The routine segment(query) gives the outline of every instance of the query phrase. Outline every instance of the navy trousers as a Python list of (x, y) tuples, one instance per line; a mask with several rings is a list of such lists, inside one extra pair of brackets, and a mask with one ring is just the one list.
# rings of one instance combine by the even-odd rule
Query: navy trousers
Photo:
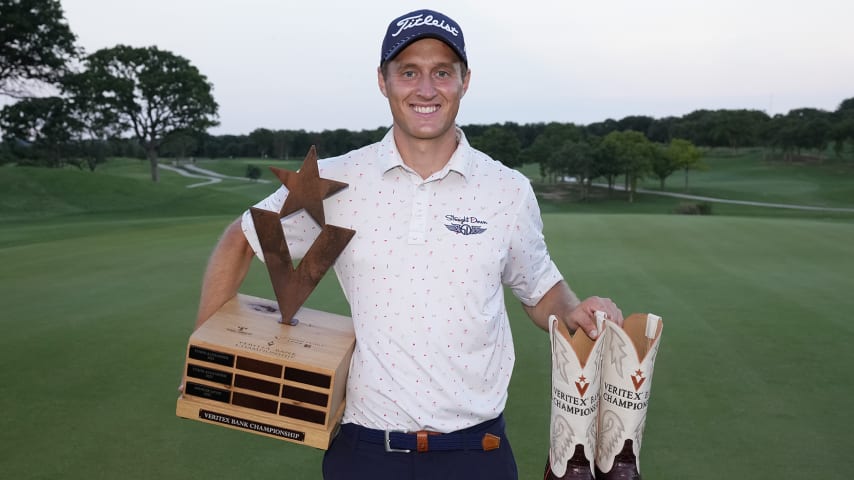
[(379, 480), (384, 479), (407, 480), (454, 480), (461, 479), (518, 480), (518, 475), (515, 460), (504, 430), (505, 424), (502, 415), (495, 419), (460, 431), (473, 434), (490, 433), (500, 437), (500, 447), (491, 451), (474, 450), (436, 451), (403, 453), (385, 451), (385, 446), (360, 439), (360, 432), (364, 428), (353, 424), (343, 424), (339, 433), (332, 442), (323, 459), (323, 479), (328, 480)]

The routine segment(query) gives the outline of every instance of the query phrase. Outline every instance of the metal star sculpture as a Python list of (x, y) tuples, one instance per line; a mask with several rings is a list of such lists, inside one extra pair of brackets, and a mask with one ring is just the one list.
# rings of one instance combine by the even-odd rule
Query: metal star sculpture
[(325, 219), (322, 200), (349, 186), (348, 184), (328, 179), (320, 178), (317, 161), (316, 147), (312, 145), (299, 171), (295, 172), (274, 167), (270, 167), (272, 171), (288, 189), (289, 193), (280, 212), (281, 218), (303, 209), (321, 226), (325, 225)]
[[(267, 211), (253, 207), (250, 210), (281, 315), (281, 323), (297, 325), (294, 316), (354, 235), (354, 230), (326, 224), (322, 200), (347, 187), (346, 183), (320, 178), (315, 147), (312, 146), (299, 172), (295, 172), (271, 167), (271, 169), (289, 190), (285, 203), (279, 213)], [(282, 227), (280, 219), (303, 208), (321, 227), (321, 233), (295, 268)]]

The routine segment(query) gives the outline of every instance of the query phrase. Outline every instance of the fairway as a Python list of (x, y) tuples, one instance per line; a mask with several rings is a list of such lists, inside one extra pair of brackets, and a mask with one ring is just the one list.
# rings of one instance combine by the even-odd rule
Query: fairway
[[(96, 174), (3, 168), (0, 185), (16, 193), (0, 195), (0, 363), (0, 473), (10, 479), (320, 478), (321, 451), (175, 417), (175, 404), (186, 345), (195, 316), (201, 277), (208, 256), (225, 224), (271, 186), (224, 182), (207, 190), (182, 188), (191, 181), (167, 174), (157, 187), (132, 176), (145, 165), (119, 162)], [(811, 478), (844, 479), (854, 467), (851, 404), (854, 327), (847, 319), (854, 306), (854, 225), (849, 216), (756, 216), (752, 207), (747, 215), (682, 216), (665, 213), (618, 213), (614, 204), (545, 204), (545, 235), (555, 261), (579, 295), (609, 295), (628, 313), (651, 312), (662, 316), (666, 325), (653, 379), (652, 396), (641, 457), (644, 479)], [(550, 360), (547, 335), (533, 326), (513, 299), (508, 300), (518, 356), (505, 417), (522, 479), (541, 478), (548, 447)], [(328, 275), (306, 303), (309, 307), (347, 314), (347, 307), (333, 275)], [(273, 298), (266, 269), (256, 261), (241, 292)], [(659, 199), (641, 201), (639, 211), (660, 209)]]

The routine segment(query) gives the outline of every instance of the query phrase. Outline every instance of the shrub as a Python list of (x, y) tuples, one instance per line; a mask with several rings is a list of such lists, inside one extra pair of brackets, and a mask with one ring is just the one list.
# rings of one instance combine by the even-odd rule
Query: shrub
[(674, 209), (674, 213), (690, 215), (712, 215), (712, 207), (710, 203), (706, 202), (684, 202)]

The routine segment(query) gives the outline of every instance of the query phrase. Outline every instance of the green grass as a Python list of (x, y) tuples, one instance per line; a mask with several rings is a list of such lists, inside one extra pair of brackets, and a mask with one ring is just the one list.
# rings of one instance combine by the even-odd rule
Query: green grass
[[(736, 152), (724, 150), (714, 150), (707, 152), (704, 161), (709, 170), (688, 172), (688, 192), (697, 195), (775, 203), (791, 203), (793, 199), (804, 205), (835, 207), (850, 207), (854, 198), (854, 161), (828, 160), (821, 164), (789, 163), (778, 160), (770, 160), (768, 154), (760, 149), (749, 149)], [(666, 187), (668, 191), (685, 192), (685, 174), (680, 171), (667, 180)], [(659, 183), (651, 178), (644, 182), (644, 187), (656, 190), (660, 188)]]
[[(201, 277), (207, 257), (226, 223), (273, 187), (229, 180), (208, 188), (183, 189), (194, 181), (163, 171), (161, 185), (150, 185), (146, 163), (121, 159), (93, 173), (0, 167), (0, 363), (0, 471), (5, 479), (260, 478), (320, 478), (321, 451), (175, 417), (175, 405), (186, 343), (194, 319)], [(793, 478), (846, 478), (853, 468), (850, 401), (854, 388), (848, 369), (854, 361), (854, 328), (846, 315), (854, 309), (854, 223), (851, 216), (828, 216), (810, 212), (778, 213), (743, 207), (725, 215), (716, 204), (713, 217), (669, 215), (669, 200), (643, 196), (635, 205), (607, 198), (583, 204), (543, 201), (545, 232), (553, 257), (579, 295), (610, 295), (626, 313), (651, 311), (665, 320), (640, 464), (646, 479)], [(518, 356), (507, 411), (508, 429), (523, 479), (540, 478), (547, 452), (550, 367), (546, 335), (531, 325), (516, 302), (508, 301)], [(328, 275), (307, 302), (312, 307), (345, 314), (346, 306), (333, 275)], [(270, 298), (272, 293), (265, 269), (256, 262), (241, 291)], [(246, 162), (199, 163), (227, 174), (242, 175)], [(783, 201), (795, 203), (837, 195), (796, 190)], [(843, 181), (810, 175), (818, 189), (842, 190)], [(769, 164), (768, 183), (777, 185), (787, 166)], [(752, 184), (732, 193), (749, 193), (762, 184), (760, 167)], [(854, 201), (842, 195), (837, 202), (850, 206)]]

